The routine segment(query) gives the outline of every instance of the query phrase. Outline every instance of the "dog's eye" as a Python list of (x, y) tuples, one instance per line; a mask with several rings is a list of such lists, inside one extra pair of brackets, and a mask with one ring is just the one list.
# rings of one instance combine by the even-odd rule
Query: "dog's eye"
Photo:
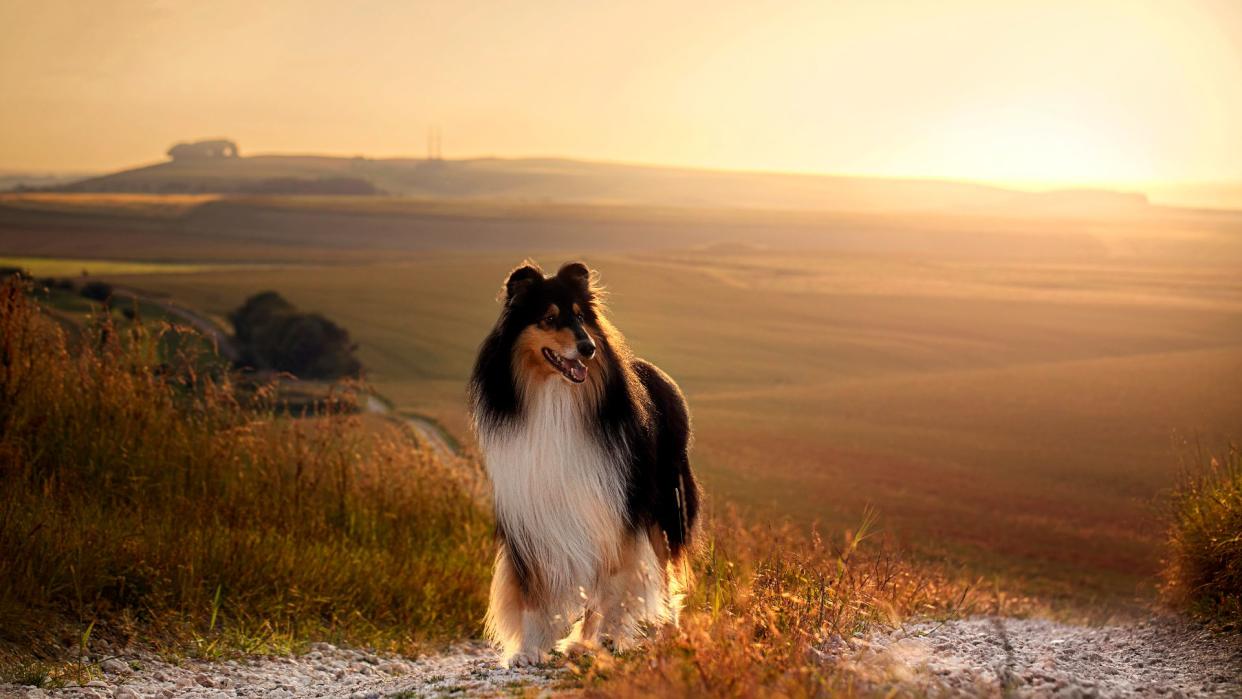
[(585, 321), (584, 315), (582, 313), (578, 313), (574, 315), (576, 316), (576, 318), (580, 323)]
[(555, 315), (550, 314), (543, 318), (541, 322), (545, 325), (549, 326), (553, 324), (556, 319)]

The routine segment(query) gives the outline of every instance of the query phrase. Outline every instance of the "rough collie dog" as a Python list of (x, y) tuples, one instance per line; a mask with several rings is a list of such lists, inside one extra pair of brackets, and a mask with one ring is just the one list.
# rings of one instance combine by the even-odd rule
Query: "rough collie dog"
[(473, 421), (493, 488), (499, 548), (495, 561), (485, 628), (510, 666), (542, 662), (554, 647), (568, 653), (590, 650), (603, 638), (625, 648), (646, 628), (676, 622), (686, 578), (688, 549), (698, 509), (699, 493), (688, 459), (690, 428), (686, 402), (674, 381), (652, 364), (632, 356), (618, 330), (605, 318), (600, 289), (587, 266), (575, 261), (549, 277), (531, 262), (512, 271), (502, 290), (504, 307), (494, 328), (482, 344), (470, 383)]

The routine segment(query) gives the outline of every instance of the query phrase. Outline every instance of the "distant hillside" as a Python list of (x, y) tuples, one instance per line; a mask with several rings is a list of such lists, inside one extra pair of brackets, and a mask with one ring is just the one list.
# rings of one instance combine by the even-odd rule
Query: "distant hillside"
[(94, 175), (83, 172), (37, 172), (0, 170), (0, 192), (33, 189), (42, 189), (56, 187), (82, 180)]
[(1029, 193), (964, 182), (702, 170), (554, 159), (481, 159), (459, 160), (376, 159), (309, 156), (262, 155), (258, 156), (177, 160), (82, 180), (57, 188), (71, 192), (204, 193), (384, 194), (433, 198), (476, 198), (539, 202), (649, 205), (653, 206), (909, 212), (966, 210), (1111, 214), (1144, 207), (1147, 203), (1145, 195), (1093, 190)]

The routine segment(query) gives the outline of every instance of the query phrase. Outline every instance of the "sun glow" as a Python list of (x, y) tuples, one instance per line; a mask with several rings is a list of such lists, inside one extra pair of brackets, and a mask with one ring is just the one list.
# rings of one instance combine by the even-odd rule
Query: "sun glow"
[(157, 159), (173, 141), (212, 136), (235, 138), (246, 152), (292, 152), (381, 157), (423, 155), (428, 128), (441, 128), (446, 157), (540, 155), (716, 168), (1060, 183), (1242, 180), (1242, 4), (1232, 0), (969, 0), (842, 2), (787, 0), (763, 4), (694, 0), (678, 3), (595, 4), (553, 0), (529, 3), (378, 2), (356, 7), (323, 0), (152, 5), (121, 0), (91, 4), (54, 0), (0, 5), (0, 80), (7, 107), (0, 112), (0, 168), (105, 168)]
[[(1131, 149), (1113, 130), (1052, 113), (1040, 113), (1027, 105), (1020, 104), (965, 112), (935, 127), (938, 137), (930, 142), (927, 155), (928, 169), (918, 174), (929, 176), (955, 175), (976, 179), (1015, 183), (1083, 183), (1148, 178), (1154, 175), (1141, 149)], [(892, 168), (900, 168), (904, 163), (894, 162)]]

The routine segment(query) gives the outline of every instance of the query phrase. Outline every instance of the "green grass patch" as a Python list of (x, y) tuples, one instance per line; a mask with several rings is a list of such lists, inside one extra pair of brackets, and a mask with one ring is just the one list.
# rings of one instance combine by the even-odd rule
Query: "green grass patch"
[(33, 277), (75, 277), (87, 274), (95, 276), (104, 275), (124, 275), (183, 273), (190, 273), (218, 269), (223, 266), (185, 263), (63, 258), (25, 257), (0, 257), (0, 267), (15, 267), (27, 270)]

